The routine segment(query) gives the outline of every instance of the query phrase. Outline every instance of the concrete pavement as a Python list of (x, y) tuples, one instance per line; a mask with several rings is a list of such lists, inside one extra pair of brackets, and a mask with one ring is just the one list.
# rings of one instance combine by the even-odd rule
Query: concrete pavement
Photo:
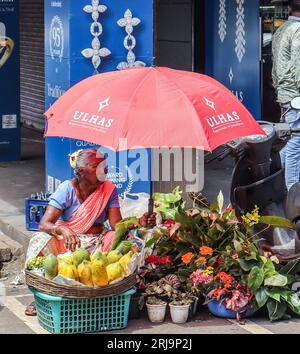
[[(149, 322), (145, 312), (140, 319), (135, 319), (129, 320), (127, 329), (105, 332), (101, 333), (116, 334), (155, 334), (160, 335), (177, 334), (181, 335), (206, 334), (300, 334), (300, 319), (296, 318), (286, 321), (282, 321), (273, 323), (269, 322), (264, 314), (259, 314), (252, 318), (245, 321), (244, 324), (240, 324), (235, 320), (228, 320), (214, 317), (208, 313), (207, 309), (203, 307), (193, 320), (181, 325), (177, 325), (171, 322), (171, 318), (167, 315), (164, 323), (160, 324), (154, 324)], [(4, 307), (0, 305), (0, 334), (48, 334), (38, 323), (37, 317), (29, 317), (24, 315), (24, 307), (31, 302), (33, 298), (31, 293), (23, 286), (17, 288), (13, 288), (8, 285), (7, 290), (7, 294)]]
[(26, 231), (25, 222), (25, 206), (24, 202), (26, 197), (41, 191), (45, 189), (45, 184), (44, 141), (41, 133), (26, 128), (22, 128), (22, 160), (15, 162), (0, 162), (0, 230), (5, 234), (21, 244), (25, 249), (27, 248), (31, 233)]

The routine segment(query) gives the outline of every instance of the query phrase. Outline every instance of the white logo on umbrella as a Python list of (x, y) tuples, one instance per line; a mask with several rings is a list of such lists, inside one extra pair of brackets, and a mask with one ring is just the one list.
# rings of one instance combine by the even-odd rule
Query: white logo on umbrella
[(230, 71), (228, 75), (228, 76), (230, 80), (230, 84), (232, 84), (234, 76), (232, 67), (230, 67)]
[(109, 96), (106, 100), (99, 102), (99, 109), (98, 111), (100, 112), (105, 108), (109, 106), (109, 102), (110, 98)]
[(211, 108), (215, 111), (216, 111), (215, 104), (215, 103), (209, 100), (205, 97), (204, 98), (206, 102), (206, 105)]

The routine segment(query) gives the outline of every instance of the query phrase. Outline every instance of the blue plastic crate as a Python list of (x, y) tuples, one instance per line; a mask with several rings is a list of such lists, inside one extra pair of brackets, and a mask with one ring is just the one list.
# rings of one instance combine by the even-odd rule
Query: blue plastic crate
[(36, 304), (37, 314), (39, 324), (46, 330), (51, 333), (58, 334), (64, 334), (87, 333), (106, 331), (126, 328), (128, 324), (129, 310), (131, 297), (137, 290), (131, 289), (122, 294), (109, 297), (78, 299), (72, 299), (53, 296), (48, 295), (34, 289), (29, 289), (33, 292)]
[(38, 231), (39, 229), (39, 223), (43, 216), (48, 205), (49, 201), (45, 200), (40, 200), (36, 199), (26, 198), (25, 200), (26, 222), (26, 229), (30, 231)]

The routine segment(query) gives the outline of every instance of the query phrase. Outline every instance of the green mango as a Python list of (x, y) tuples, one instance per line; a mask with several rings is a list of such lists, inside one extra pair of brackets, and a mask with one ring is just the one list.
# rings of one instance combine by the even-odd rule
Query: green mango
[(75, 267), (77, 267), (84, 261), (90, 261), (90, 256), (89, 252), (86, 249), (82, 248), (78, 248), (73, 254), (73, 260)]
[(58, 272), (58, 262), (57, 257), (52, 254), (50, 254), (46, 257), (44, 265), (45, 269), (45, 277), (50, 280), (54, 279), (57, 276)]
[(91, 261), (98, 260), (96, 261), (101, 261), (106, 265), (108, 264), (107, 255), (103, 253), (99, 252), (101, 251), (96, 251), (95, 253), (91, 255)]

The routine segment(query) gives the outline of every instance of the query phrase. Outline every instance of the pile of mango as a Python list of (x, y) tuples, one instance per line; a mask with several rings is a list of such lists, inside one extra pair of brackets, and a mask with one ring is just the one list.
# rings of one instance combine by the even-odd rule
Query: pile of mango
[(98, 251), (93, 254), (82, 248), (77, 249), (73, 254), (59, 255), (57, 257), (51, 254), (46, 257), (44, 265), (46, 278), (52, 280), (59, 275), (78, 281), (87, 286), (94, 287), (107, 285), (114, 281), (123, 279), (127, 274), (127, 265), (130, 261), (135, 251), (134, 244), (128, 241), (123, 241), (116, 249), (107, 253), (102, 253)]

